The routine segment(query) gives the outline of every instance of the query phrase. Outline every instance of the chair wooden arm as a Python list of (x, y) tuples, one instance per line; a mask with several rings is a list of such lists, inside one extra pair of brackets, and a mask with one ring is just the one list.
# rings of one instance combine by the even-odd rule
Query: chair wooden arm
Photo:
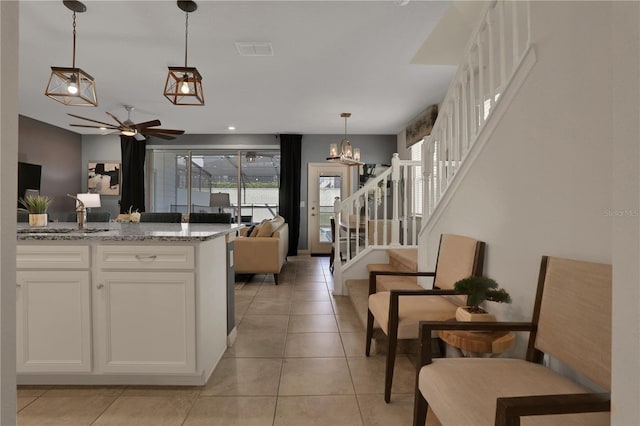
[(370, 271), (369, 280), (369, 295), (376, 293), (376, 283), (378, 275), (397, 276), (417, 276), (434, 277), (436, 272), (414, 272), (392, 271)]
[(585, 393), (583, 394), (568, 394), (542, 395), (518, 397), (503, 397), (497, 399), (496, 407), (495, 426), (520, 426), (520, 416), (527, 416), (597, 412), (606, 412), (611, 410), (610, 394), (604, 393)]

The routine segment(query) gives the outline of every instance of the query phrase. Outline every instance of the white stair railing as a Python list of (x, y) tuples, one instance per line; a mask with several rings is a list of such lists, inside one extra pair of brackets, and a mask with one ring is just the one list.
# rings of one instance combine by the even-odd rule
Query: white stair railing
[(344, 200), (337, 198), (334, 207), (335, 229), (332, 230), (335, 236), (334, 276), (339, 275), (343, 266), (340, 254), (346, 261), (345, 266), (370, 246), (407, 245), (417, 245), (417, 236), (420, 225), (415, 200), (411, 199), (412, 185), (421, 174), (421, 162), (401, 160), (396, 152), (392, 158), (391, 167), (375, 177), (368, 180), (366, 184), (353, 194)]
[(450, 86), (430, 135), (426, 138), (423, 149), (424, 179), (424, 210), (426, 218), (432, 214), (461, 166), (495, 108), (500, 101), (501, 95), (513, 77), (531, 44), (530, 7), (529, 2), (498, 0), (487, 7), (486, 12), (472, 36), (468, 45), (467, 52)]

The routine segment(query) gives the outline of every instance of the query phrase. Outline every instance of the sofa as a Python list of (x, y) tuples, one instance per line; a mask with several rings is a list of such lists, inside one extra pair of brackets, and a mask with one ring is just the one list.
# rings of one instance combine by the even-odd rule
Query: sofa
[(277, 216), (270, 220), (266, 220), (256, 225), (240, 230), (240, 236), (234, 240), (234, 266), (236, 274), (273, 274), (276, 286), (278, 282), (278, 275), (286, 260), (288, 250), (289, 228), (283, 217)]

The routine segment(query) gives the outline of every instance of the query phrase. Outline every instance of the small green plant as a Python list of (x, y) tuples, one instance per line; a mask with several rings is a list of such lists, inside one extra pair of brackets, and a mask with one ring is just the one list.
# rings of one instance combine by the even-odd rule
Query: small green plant
[(53, 199), (49, 197), (41, 195), (30, 195), (26, 197), (19, 199), (20, 204), (31, 214), (43, 214), (47, 212), (48, 206), (52, 203)]
[(459, 294), (468, 294), (467, 303), (469, 312), (474, 313), (484, 312), (479, 306), (484, 300), (500, 303), (511, 303), (511, 297), (505, 289), (498, 289), (498, 285), (496, 281), (487, 277), (470, 276), (470, 277), (457, 281), (454, 285), (454, 291)]

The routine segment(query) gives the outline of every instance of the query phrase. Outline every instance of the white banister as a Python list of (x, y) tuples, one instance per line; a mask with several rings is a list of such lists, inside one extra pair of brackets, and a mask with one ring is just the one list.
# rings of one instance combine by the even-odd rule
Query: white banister
[[(423, 147), (425, 168), (424, 177), (427, 181), (424, 186), (426, 194), (425, 218), (432, 214), (454, 178), (501, 98), (501, 93), (513, 77), (530, 46), (531, 39), (530, 16), (530, 6), (529, 1), (524, 5), (519, 2), (499, 0), (489, 4), (469, 42), (466, 55), (442, 103), (443, 107)], [(507, 48), (510, 40), (512, 59), (507, 56)], [(427, 220), (423, 220), (422, 226), (426, 226)], [(527, 37), (523, 44), (522, 35)]]
[[(371, 178), (357, 191), (343, 200), (337, 199), (334, 205), (334, 219), (336, 223), (335, 235), (334, 278), (342, 275), (343, 268), (356, 259), (370, 246), (403, 245), (416, 245), (418, 230), (415, 208), (425, 206), (416, 206), (410, 195), (413, 185), (425, 185), (416, 169), (421, 167), (422, 161), (412, 161), (400, 160), (398, 154), (394, 154), (391, 163), (391, 167), (376, 176)], [(339, 254), (341, 250), (346, 262), (343, 266)], [(388, 196), (391, 189), (391, 197)]]

